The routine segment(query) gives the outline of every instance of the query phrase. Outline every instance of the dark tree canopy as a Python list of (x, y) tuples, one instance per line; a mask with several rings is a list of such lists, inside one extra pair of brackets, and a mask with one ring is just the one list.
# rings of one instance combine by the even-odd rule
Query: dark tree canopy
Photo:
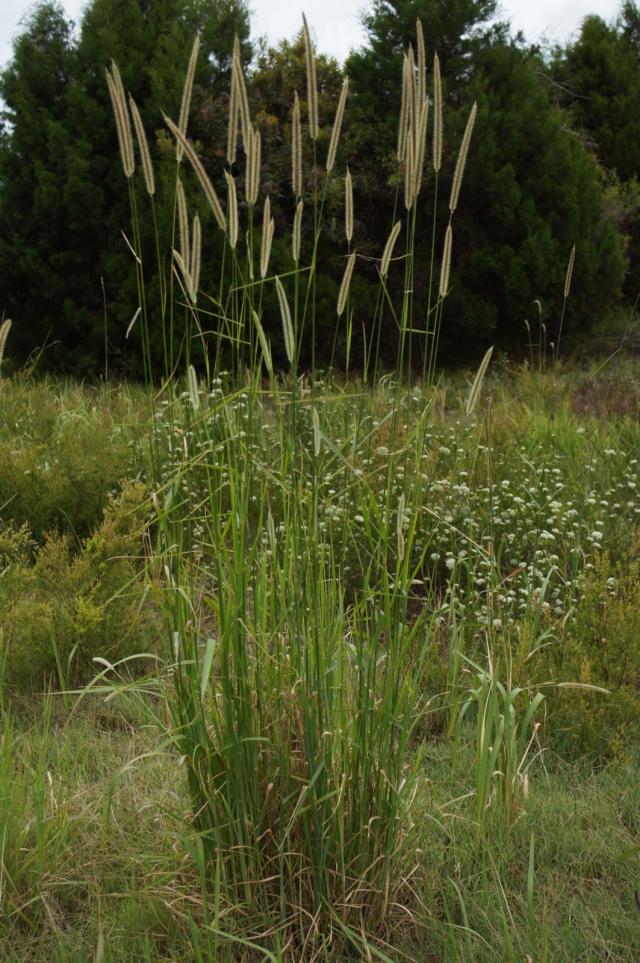
[[(429, 283), (432, 217), (440, 239), (448, 220), (447, 200), (457, 153), (471, 105), (477, 102), (478, 114), (459, 205), (455, 215), (451, 294), (446, 306), (443, 345), (450, 360), (494, 340), (506, 347), (524, 344), (524, 319), (531, 316), (533, 299), (541, 300), (550, 332), (559, 316), (566, 262), (575, 242), (576, 267), (565, 331), (587, 328), (616, 302), (625, 271), (625, 251), (631, 262), (626, 290), (631, 299), (640, 289), (640, 239), (636, 222), (640, 200), (640, 13), (635, 2), (625, 2), (615, 24), (587, 17), (576, 40), (546, 61), (499, 21), (497, 0), (373, 0), (364, 14), (366, 42), (346, 60), (351, 91), (335, 170), (327, 181), (323, 166), (342, 78), (338, 64), (318, 51), (321, 134), (315, 147), (305, 138), (305, 201), (310, 206), (314, 183), (326, 188), (318, 263), (316, 308), (320, 351), (333, 343), (336, 290), (344, 260), (343, 179), (347, 163), (354, 178), (356, 240), (361, 262), (353, 283), (359, 330), (365, 333), (376, 306), (379, 282), (375, 265), (393, 223), (401, 179), (396, 154), (403, 51), (416, 41), (416, 17), (423, 23), (431, 97), (432, 57), (437, 50), (442, 65), (444, 104), (444, 157), (434, 213), (434, 175), (428, 161), (417, 211), (416, 325)], [(173, 233), (174, 150), (161, 113), (177, 117), (186, 66), (196, 31), (201, 41), (188, 130), (213, 181), (223, 186), (233, 36), (240, 38), (253, 120), (263, 139), (262, 199), (269, 196), (277, 227), (273, 250), (274, 269), (287, 270), (294, 202), (291, 192), (291, 100), (296, 89), (306, 112), (306, 72), (302, 37), (266, 48), (253, 60), (248, 3), (236, 0), (91, 0), (76, 30), (57, 3), (48, 0), (37, 7), (14, 45), (14, 57), (0, 75), (0, 310), (14, 318), (10, 349), (18, 363), (44, 345), (43, 365), (79, 373), (104, 371), (106, 351), (111, 369), (136, 374), (140, 371), (137, 345), (124, 336), (139, 299), (132, 259), (129, 189), (121, 168), (104, 70), (116, 60), (126, 87), (138, 103), (151, 146), (158, 185), (153, 212), (138, 169), (131, 183), (138, 199), (151, 324), (159, 299), (161, 273), (155, 260), (154, 223), (167, 246)], [(206, 265), (214, 272), (223, 243), (215, 231), (206, 231)], [(233, 170), (243, 205), (243, 180), (240, 167)], [(313, 242), (308, 222), (303, 232), (302, 247)], [(212, 216), (204, 204), (201, 211), (205, 229)]]

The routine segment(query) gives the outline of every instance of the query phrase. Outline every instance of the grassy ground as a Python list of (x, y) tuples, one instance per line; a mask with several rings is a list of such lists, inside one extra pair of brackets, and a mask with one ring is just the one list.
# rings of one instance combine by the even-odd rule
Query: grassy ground
[[(367, 921), (367, 940), (343, 939), (332, 916), (319, 922), (301, 912), (280, 931), (267, 906), (232, 900), (223, 862), (214, 861), (185, 775), (191, 764), (176, 735), (173, 662), (166, 590), (150, 493), (160, 470), (168, 486), (188, 446), (188, 504), (201, 505), (198, 486), (211, 483), (197, 451), (225, 451), (221, 467), (238, 468), (227, 433), (247, 449), (255, 474), (244, 511), (257, 545), (287, 553), (284, 488), (296, 476), (284, 473), (277, 398), (223, 396), (224, 386), (199, 403), (211, 416), (206, 441), (186, 399), (170, 400), (156, 420), (154, 453), (148, 447), (150, 410), (144, 392), (19, 380), (0, 382), (2, 460), (0, 464), (0, 586), (3, 682), (0, 757), (0, 958), (15, 961), (343, 959), (636, 961), (640, 956), (640, 763), (637, 755), (640, 616), (635, 613), (639, 579), (640, 371), (627, 360), (601, 369), (538, 372), (496, 366), (474, 417), (463, 413), (470, 379), (461, 374), (444, 382), (428, 400), (380, 386), (374, 391), (328, 380), (317, 389), (321, 428), (302, 403), (296, 437), (305, 471), (324, 458), (315, 485), (318, 527), (340, 558), (341, 605), (357, 607), (360, 584), (387, 584), (367, 567), (382, 529), (369, 531), (371, 496), (393, 507), (388, 565), (412, 557), (405, 620), (419, 629), (408, 639), (399, 684), (419, 672), (402, 766), (413, 779), (403, 818), (401, 872), (377, 930)], [(225, 592), (224, 572), (213, 572), (206, 550), (213, 523), (200, 509), (180, 516), (188, 527), (189, 590), (201, 606), (199, 627), (217, 633), (225, 613), (207, 610), (208, 579)], [(205, 692), (224, 682), (224, 671), (213, 658)], [(273, 523), (250, 505), (254, 489), (269, 505)], [(273, 744), (282, 719), (265, 712)], [(114, 673), (104, 663), (141, 654)], [(419, 430), (422, 446), (418, 467), (404, 454), (415, 451)], [(259, 550), (253, 557), (267, 580), (271, 571)], [(246, 630), (260, 652), (258, 619)], [(305, 474), (294, 482), (305, 506)], [(537, 693), (545, 697), (526, 718)], [(262, 805), (272, 791), (264, 778)], [(356, 616), (343, 625), (358, 633)]]

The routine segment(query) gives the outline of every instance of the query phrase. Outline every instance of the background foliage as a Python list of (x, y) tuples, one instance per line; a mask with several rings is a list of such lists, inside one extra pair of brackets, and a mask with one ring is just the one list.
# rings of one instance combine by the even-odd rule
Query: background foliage
[[(355, 179), (355, 243), (360, 255), (379, 257), (393, 219), (398, 180), (395, 157), (402, 51), (414, 39), (416, 17), (424, 23), (428, 63), (436, 50), (442, 63), (446, 102), (443, 171), (451, 171), (472, 101), (478, 102), (478, 120), (457, 221), (451, 291), (442, 337), (443, 359), (461, 360), (490, 342), (521, 349), (525, 342), (524, 319), (535, 314), (534, 298), (540, 302), (550, 341), (557, 332), (566, 263), (573, 243), (577, 248), (574, 285), (565, 320), (566, 335), (601, 324), (621, 297), (632, 304), (640, 291), (639, 171), (640, 13), (635, 3), (625, 2), (614, 24), (589, 16), (572, 44), (546, 52), (528, 46), (496, 17), (496, 0), (374, 0), (364, 14), (366, 43), (346, 60), (350, 96), (335, 177), (323, 209), (325, 250), (319, 252), (317, 358), (328, 364), (334, 334), (335, 298), (343, 264), (336, 253), (343, 237), (340, 180), (348, 163)], [(290, 187), (290, 121), (293, 90), (305, 97), (304, 57), (300, 37), (258, 50), (252, 45), (248, 5), (242, 0), (91, 0), (76, 29), (56, 2), (38, 5), (14, 45), (13, 57), (0, 76), (0, 310), (15, 320), (8, 350), (17, 364), (38, 353), (41, 367), (78, 373), (141, 373), (138, 343), (124, 337), (136, 304), (135, 274), (126, 238), (130, 223), (128, 188), (121, 175), (104, 71), (114, 58), (150, 132), (158, 183), (156, 207), (160, 237), (171, 237), (172, 206), (162, 201), (173, 191), (172, 152), (161, 114), (178, 115), (184, 67), (195, 31), (202, 39), (189, 131), (214, 182), (220, 182), (226, 141), (230, 56), (235, 33), (241, 38), (252, 110), (264, 142), (264, 193), (270, 196), (276, 224), (274, 268), (288, 259), (279, 238), (288, 232), (295, 209)], [(321, 136), (328, 139), (342, 76), (339, 64), (319, 53)], [(374, 313), (377, 277), (359, 271), (355, 331), (366, 330)], [(425, 189), (417, 215), (428, 238), (433, 192)], [(445, 224), (449, 185), (443, 175), (437, 220)], [(219, 252), (209, 230), (207, 257), (210, 272)], [(153, 245), (152, 220), (146, 217), (142, 241)], [(351, 359), (357, 366), (359, 346), (355, 335)], [(272, 334), (280, 329), (274, 304)], [(426, 264), (417, 282), (428, 285)], [(149, 290), (159, 283), (149, 268)]]

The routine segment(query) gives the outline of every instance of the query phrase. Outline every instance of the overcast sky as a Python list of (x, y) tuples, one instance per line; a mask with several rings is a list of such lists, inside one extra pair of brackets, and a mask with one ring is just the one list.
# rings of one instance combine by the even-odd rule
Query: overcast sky
[[(313, 31), (320, 51), (332, 54), (342, 61), (350, 48), (359, 46), (363, 36), (359, 21), (359, 12), (368, 6), (366, 0), (299, 0), (299, 3), (288, 0), (251, 0), (253, 30), (256, 35), (264, 34), (273, 41), (294, 36), (300, 25), (300, 11), (304, 9)], [(621, 5), (621, 0), (502, 0), (501, 7), (502, 15), (509, 20), (514, 28), (522, 30), (530, 42), (546, 37), (555, 40), (564, 40), (572, 34), (586, 15), (596, 13), (607, 19), (614, 18)], [(20, 22), (36, 4), (31, 0), (0, 0), (0, 64), (10, 58), (12, 38), (20, 31)], [(63, 0), (63, 6), (71, 17), (77, 18), (87, 0)]]

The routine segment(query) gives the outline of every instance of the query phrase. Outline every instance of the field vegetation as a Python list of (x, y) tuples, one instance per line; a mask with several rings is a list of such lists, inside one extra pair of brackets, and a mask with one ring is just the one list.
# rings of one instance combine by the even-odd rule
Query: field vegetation
[[(437, 357), (455, 279), (457, 228), (479, 107), (472, 103), (454, 149), (443, 150), (446, 113), (439, 57), (428, 62), (421, 22), (403, 60), (392, 213), (385, 242), (375, 253), (359, 254), (352, 171), (339, 161), (349, 82), (338, 88), (333, 120), (321, 137), (317, 58), (304, 20), (305, 100), (295, 93), (290, 108), (290, 203), (294, 213), (284, 237), (265, 191), (261, 130), (250, 111), (239, 40), (232, 53), (225, 170), (215, 184), (189, 134), (190, 102), (201, 49), (195, 37), (176, 119), (165, 115), (165, 155), (173, 164), (169, 249), (156, 215), (156, 172), (143, 121), (114, 61), (106, 73), (132, 215), (127, 238), (137, 299), (125, 336), (138, 342), (145, 385), (37, 380), (29, 367), (0, 380), (0, 499), (0, 713), (0, 948), (6, 960), (383, 961), (480, 960), (637, 960), (640, 954), (639, 721), (640, 448), (638, 366), (620, 351), (590, 364), (565, 364), (562, 335), (581, 247), (566, 250), (552, 341), (545, 322), (524, 328), (526, 362), (515, 364), (489, 346), (478, 368), (441, 375)], [(325, 205), (339, 196), (342, 220), (328, 235), (340, 268), (335, 286), (324, 287), (319, 269), (327, 243)], [(374, 307), (360, 332), (356, 307), (363, 270), (376, 277)], [(434, 201), (424, 249), (418, 201), (427, 191), (446, 200), (445, 210)], [(329, 315), (333, 334), (318, 361)]]

